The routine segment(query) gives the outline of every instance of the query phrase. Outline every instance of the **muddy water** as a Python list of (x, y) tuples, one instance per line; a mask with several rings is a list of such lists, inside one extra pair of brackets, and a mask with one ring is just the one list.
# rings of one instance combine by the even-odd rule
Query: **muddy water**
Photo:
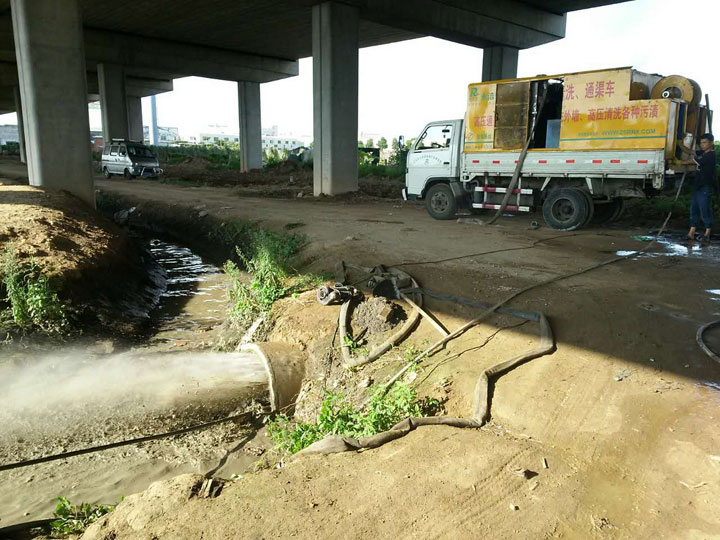
[(153, 321), (153, 331), (146, 346), (157, 346), (164, 343), (172, 347), (180, 347), (196, 345), (204, 346), (212, 344), (213, 335), (207, 333), (217, 329), (224, 319), (228, 309), (227, 290), (227, 276), (217, 267), (204, 261), (197, 255), (187, 248), (153, 238), (149, 243), (149, 249), (153, 257), (164, 270), (166, 277), (166, 289), (161, 295), (158, 307), (150, 314)]
[[(17, 347), (0, 362), (0, 427), (0, 465), (175, 430), (245, 411), (252, 400), (267, 400), (267, 377), (263, 365), (253, 354), (212, 352), (211, 347), (227, 312), (227, 277), (216, 267), (207, 263), (187, 248), (152, 239), (148, 247), (165, 275), (166, 287), (157, 306), (151, 313), (151, 331), (140, 344), (133, 337), (132, 344), (80, 341), (61, 347)], [(73, 502), (110, 503), (147, 487), (151, 482), (186, 472), (206, 473), (227, 463), (241, 471), (244, 463), (257, 458), (231, 455), (240, 441), (252, 436), (253, 428), (229, 422), (186, 435), (36, 465), (0, 473), (0, 528), (15, 523), (50, 517), (57, 496), (68, 496)], [(237, 471), (221, 470), (226, 477)]]

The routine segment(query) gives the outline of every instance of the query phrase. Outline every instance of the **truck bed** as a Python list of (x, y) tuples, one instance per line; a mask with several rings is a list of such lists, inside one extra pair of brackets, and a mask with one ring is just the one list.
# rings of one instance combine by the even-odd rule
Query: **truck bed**
[[(661, 188), (664, 169), (664, 150), (560, 151), (556, 150), (544, 151), (539, 150), (528, 152), (522, 170), (522, 177), (568, 177), (591, 178), (659, 178), (660, 184), (653, 187)], [(492, 151), (492, 152), (465, 153), (461, 159), (461, 180), (466, 181), (478, 176), (513, 176), (521, 152)]]

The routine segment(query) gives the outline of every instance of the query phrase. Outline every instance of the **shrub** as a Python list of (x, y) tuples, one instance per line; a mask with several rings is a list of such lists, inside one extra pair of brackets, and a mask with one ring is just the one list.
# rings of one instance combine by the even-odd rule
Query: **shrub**
[(85, 503), (78, 505), (72, 505), (66, 497), (58, 497), (59, 502), (52, 517), (56, 518), (50, 524), (52, 536), (64, 536), (72, 534), (81, 534), (92, 523), (104, 515), (114, 510), (116, 506), (110, 505), (93, 505)]
[(283, 234), (261, 229), (246, 224), (235, 233), (245, 240), (236, 250), (238, 256), (245, 269), (250, 275), (249, 282), (240, 269), (233, 261), (226, 261), (224, 269), (231, 279), (230, 295), (233, 305), (231, 309), (231, 317), (237, 324), (246, 325), (258, 316), (269, 311), (274, 302), (289, 292), (287, 284), (290, 259), (299, 251), (303, 236)]
[(403, 383), (396, 383), (386, 394), (383, 388), (376, 388), (372, 394), (366, 408), (360, 410), (356, 409), (340, 394), (327, 391), (317, 421), (313, 423), (295, 423), (282, 414), (269, 421), (268, 434), (279, 449), (293, 454), (330, 434), (356, 438), (370, 436), (387, 430), (404, 418), (425, 416), (437, 413), (440, 404), (437, 400), (429, 398), (418, 400), (414, 389)]
[(2, 268), (2, 280), (6, 293), (6, 299), (9, 303), (13, 321), (21, 328), (26, 329), (37, 327), (49, 333), (60, 333), (66, 329), (68, 324), (64, 308), (57, 295), (52, 289), (48, 279), (40, 270), (34, 261), (27, 264), (20, 264), (12, 250), (8, 248), (3, 255)]

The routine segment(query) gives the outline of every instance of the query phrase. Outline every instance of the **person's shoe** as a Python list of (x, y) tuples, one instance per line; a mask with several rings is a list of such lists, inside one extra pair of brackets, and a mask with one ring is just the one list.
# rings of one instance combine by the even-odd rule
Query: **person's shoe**
[(708, 235), (702, 235), (700, 238), (700, 242), (704, 244), (709, 244), (710, 242), (710, 236)]

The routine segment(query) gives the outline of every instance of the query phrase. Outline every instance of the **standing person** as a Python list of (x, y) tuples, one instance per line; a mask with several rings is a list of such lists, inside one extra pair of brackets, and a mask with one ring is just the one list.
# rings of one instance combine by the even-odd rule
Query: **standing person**
[(697, 167), (692, 186), (692, 196), (690, 214), (690, 228), (687, 239), (694, 240), (698, 225), (701, 220), (706, 229), (700, 241), (706, 242), (710, 241), (710, 234), (713, 221), (712, 208), (712, 195), (716, 180), (716, 157), (714, 147), (714, 136), (708, 133), (701, 136), (700, 143), (701, 150), (695, 159), (683, 162), (688, 164), (695, 163)]

